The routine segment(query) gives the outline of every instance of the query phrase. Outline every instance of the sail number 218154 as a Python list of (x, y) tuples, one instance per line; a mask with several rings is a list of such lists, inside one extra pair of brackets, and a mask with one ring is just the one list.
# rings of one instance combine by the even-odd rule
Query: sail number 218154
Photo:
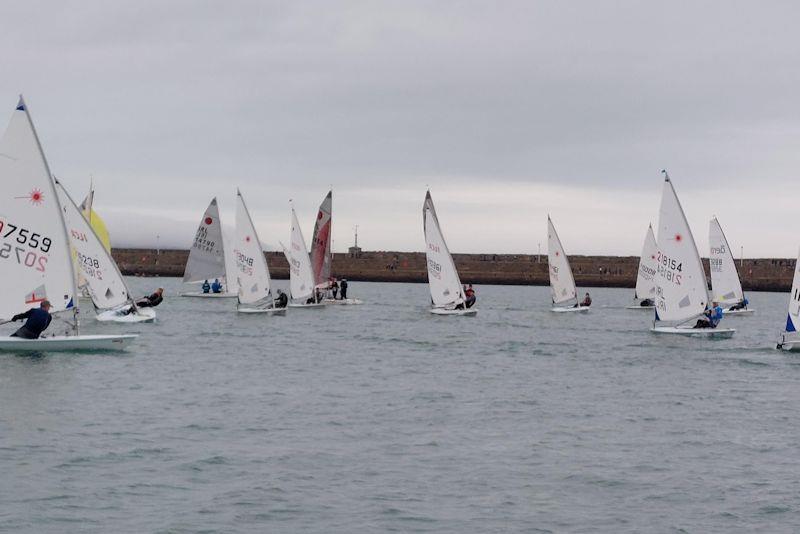
[(666, 280), (674, 283), (677, 285), (681, 285), (682, 277), (682, 262), (678, 262), (674, 258), (670, 258), (659, 251), (658, 250), (656, 261), (657, 259), (658, 272), (660, 276)]

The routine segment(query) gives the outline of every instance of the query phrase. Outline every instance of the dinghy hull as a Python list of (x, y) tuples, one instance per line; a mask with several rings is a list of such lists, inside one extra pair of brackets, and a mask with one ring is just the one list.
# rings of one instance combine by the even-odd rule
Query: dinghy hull
[(577, 307), (554, 307), (550, 309), (551, 312), (558, 313), (581, 312), (585, 313), (590, 311), (590, 307), (586, 306), (579, 306)]
[(322, 308), (326, 306), (327, 305), (323, 302), (318, 302), (320, 303), (303, 304), (299, 303), (290, 303), (289, 302), (288, 307), (295, 308)]
[(213, 293), (191, 292), (184, 293), (180, 293), (179, 296), (183, 297), (206, 298), (237, 298), (239, 294), (233, 293)]
[(654, 309), (654, 306), (649, 306), (629, 305), (631, 306), (626, 306), (625, 309), (634, 310), (647, 310), (649, 311)]
[(658, 334), (663, 334), (680, 335), (694, 337), (727, 338), (729, 338), (733, 336), (736, 330), (729, 328), (703, 328), (677, 327), (657, 326), (650, 329), (651, 332)]
[(340, 305), (362, 305), (363, 301), (359, 299), (353, 298), (349, 298), (347, 299), (326, 299), (323, 301), (327, 304)]
[(139, 308), (136, 313), (127, 314), (123, 313), (131, 307), (127, 306), (118, 310), (108, 310), (98, 313), (95, 318), (99, 322), (135, 323), (153, 322), (156, 318), (156, 311), (152, 308)]
[(777, 349), (789, 352), (800, 352), (800, 339), (796, 339), (792, 340), (782, 340), (777, 343), (776, 349)]
[(451, 309), (437, 308), (433, 308), (429, 310), (431, 314), (437, 315), (450, 316), (476, 316), (478, 311), (478, 310), (474, 308), (462, 309)]
[(735, 310), (723, 309), (723, 315), (738, 316), (743, 316), (752, 315), (755, 313), (755, 309), (745, 309)]
[(245, 314), (257, 314), (280, 315), (285, 315), (287, 308), (257, 308), (237, 307), (237, 312)]
[(69, 351), (116, 351), (125, 350), (139, 335), (79, 335), (77, 336), (55, 336), (31, 340), (14, 337), (4, 336), (0, 337), (0, 352), (45, 352), (56, 351), (60, 352)]

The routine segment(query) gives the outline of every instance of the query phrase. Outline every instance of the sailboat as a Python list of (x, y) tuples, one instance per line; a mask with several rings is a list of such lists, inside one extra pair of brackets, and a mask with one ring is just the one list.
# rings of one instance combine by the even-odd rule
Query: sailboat
[(744, 305), (745, 299), (738, 272), (732, 252), (718, 220), (715, 216), (709, 222), (709, 237), (710, 251), (709, 262), (711, 274), (713, 300), (719, 303), (723, 310), (723, 314), (732, 315), (749, 315), (754, 314), (755, 310)]
[(666, 171), (662, 171), (665, 177), (660, 208), (657, 240), (658, 250), (656, 256), (657, 267), (655, 320), (651, 331), (655, 333), (719, 337), (730, 337), (736, 332), (733, 328), (693, 328), (693, 322), (702, 315), (709, 305), (710, 300), (705, 272), (689, 225), (671, 181)]
[(654, 304), (645, 304), (647, 300), (654, 303), (655, 299), (655, 283), (657, 246), (652, 227), (650, 224), (645, 239), (640, 259), (635, 290), (634, 300), (635, 304), (625, 307), (629, 309), (648, 310), (653, 308)]
[(241, 192), (237, 190), (236, 227), (236, 235), (234, 243), (234, 255), (236, 259), (236, 269), (239, 290), (237, 307), (237, 311), (243, 313), (256, 313), (285, 314), (286, 308), (276, 308), (271, 289), (271, 277), (261, 243), (244, 200)]
[(327, 304), (350, 305), (364, 304), (362, 300), (353, 298), (337, 299), (333, 298), (329, 288), (331, 279), (332, 255), (331, 249), (332, 237), (332, 191), (329, 191), (319, 208), (312, 236), (310, 256), (316, 287), (326, 291), (326, 296), (324, 300)]
[(321, 293), (316, 286), (310, 258), (294, 208), (291, 207), (291, 216), (290, 248), (283, 247), (284, 253), (289, 264), (290, 284), (290, 307), (321, 307), (325, 305), (321, 298)]
[(798, 253), (798, 259), (796, 262), (788, 307), (788, 311), (785, 329), (782, 333), (776, 348), (788, 351), (800, 351), (800, 335), (797, 328), (800, 324), (800, 253)]
[(45, 299), (51, 302), (51, 314), (72, 314), (72, 323), (66, 322), (69, 329), (65, 334), (36, 339), (26, 339), (9, 336), (0, 336), (0, 351), (15, 351), (120, 350), (135, 339), (137, 335), (80, 335), (75, 271), (66, 227), (53, 178), (24, 100), (21, 97), (0, 144), (0, 245), (0, 323), (8, 323), (14, 315), (39, 305)]
[[(566, 254), (551, 219), (548, 214), (548, 256), (550, 287), (553, 306), (550, 310), (557, 313), (574, 312), (588, 312), (591, 307), (578, 305), (577, 290), (572, 271)], [(564, 305), (569, 303), (573, 305)]]
[(467, 308), (465, 294), (457, 270), (442, 233), (430, 192), (427, 191), (423, 207), (423, 224), (426, 243), (426, 253), (429, 287), (432, 304), (431, 313), (438, 315), (476, 316), (478, 310), (474, 308)]
[(95, 232), (60, 182), (55, 180), (56, 188), (71, 245), (73, 257), (79, 273), (79, 283), (87, 292), (95, 307), (97, 320), (103, 322), (113, 321), (126, 323), (143, 322), (152, 322), (157, 315), (153, 308), (138, 308), (116, 263)]
[(200, 221), (187, 261), (183, 280), (183, 284), (201, 284), (207, 281), (211, 283), (218, 278), (223, 285), (223, 291), (219, 293), (196, 291), (180, 293), (185, 297), (224, 298), (237, 298), (237, 292), (231, 292), (230, 281), (227, 275), (227, 266), (221, 222), (216, 198), (213, 198)]

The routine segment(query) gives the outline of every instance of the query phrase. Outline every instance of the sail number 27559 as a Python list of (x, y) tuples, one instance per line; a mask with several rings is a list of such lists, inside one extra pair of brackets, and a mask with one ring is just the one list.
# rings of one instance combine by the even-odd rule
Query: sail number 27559
[(682, 277), (682, 262), (679, 262), (673, 258), (670, 258), (658, 251), (656, 261), (657, 259), (658, 274), (668, 281), (675, 283), (677, 285), (681, 285)]
[(0, 259), (11, 259), (16, 258), (17, 263), (41, 272), (45, 271), (47, 260), (46, 254), (50, 249), (52, 242), (50, 238), (0, 219), (0, 236), (5, 242), (0, 248)]

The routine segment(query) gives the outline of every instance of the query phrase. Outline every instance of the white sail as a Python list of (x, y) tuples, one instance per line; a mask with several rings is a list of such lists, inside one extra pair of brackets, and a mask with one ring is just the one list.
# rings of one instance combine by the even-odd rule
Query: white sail
[(656, 320), (666, 321), (685, 322), (703, 313), (709, 301), (705, 272), (691, 231), (680, 203), (668, 175), (664, 171), (665, 177), (659, 214), (656, 262), (657, 266), (656, 287)]
[(453, 260), (445, 241), (435, 210), (430, 192), (428, 190), (423, 207), (423, 219), (426, 244), (426, 253), (429, 287), (434, 307), (443, 308), (450, 308), (465, 302), (465, 298), (461, 282)]
[(224, 245), (223, 247), (225, 259), (225, 274), (223, 282), (225, 292), (228, 294), (238, 294), (239, 287), (237, 277), (237, 262), (234, 250), (234, 245), (236, 229), (223, 225), (222, 229)]
[(105, 248), (89, 223), (84, 217), (64, 188), (62, 184), (56, 181), (56, 185), (71, 245), (74, 253), (73, 257), (76, 267), (96, 308), (100, 310), (106, 310), (116, 308), (126, 304), (134, 304), (129, 291), (117, 266), (110, 254)]
[(786, 321), (785, 334), (791, 334), (791, 338), (797, 338), (797, 327), (800, 326), (800, 251), (795, 266), (793, 281), (788, 308), (787, 323)]
[(709, 262), (711, 274), (713, 300), (724, 305), (731, 305), (740, 302), (744, 297), (743, 291), (733, 255), (723, 231), (717, 219), (712, 217), (709, 226), (709, 237), (710, 251)]
[(183, 279), (183, 283), (197, 283), (207, 280), (212, 281), (216, 278), (225, 278), (226, 272), (226, 266), (223, 235), (216, 198), (214, 198), (206, 210), (199, 224), (194, 241), (190, 250)]
[(75, 278), (68, 239), (52, 177), (24, 101), (21, 97), (0, 143), (0, 235), (0, 320), (8, 320), (16, 314), (40, 305), (41, 300), (47, 299), (52, 303), (51, 313), (74, 308), (76, 295)]
[(314, 294), (315, 284), (310, 259), (298, 220), (294, 208), (291, 208), (291, 222), (290, 245), (288, 251), (287, 260), (289, 261), (290, 277), (290, 290), (292, 299), (299, 300), (306, 300)]
[(548, 258), (551, 295), (553, 304), (560, 304), (577, 298), (577, 290), (569, 262), (566, 254), (552, 222), (548, 215)]
[(261, 243), (241, 193), (237, 190), (236, 225), (236, 233), (234, 243), (234, 255), (236, 259), (236, 273), (238, 280), (238, 300), (240, 304), (251, 305), (265, 301), (272, 302), (271, 289), (271, 278)]
[(640, 259), (635, 290), (635, 298), (640, 299), (655, 299), (655, 285), (657, 245), (651, 224), (646, 235)]
[(310, 257), (314, 276), (314, 281), (316, 285), (327, 284), (331, 276), (331, 272), (332, 206), (332, 191), (329, 191), (319, 208), (312, 236)]

